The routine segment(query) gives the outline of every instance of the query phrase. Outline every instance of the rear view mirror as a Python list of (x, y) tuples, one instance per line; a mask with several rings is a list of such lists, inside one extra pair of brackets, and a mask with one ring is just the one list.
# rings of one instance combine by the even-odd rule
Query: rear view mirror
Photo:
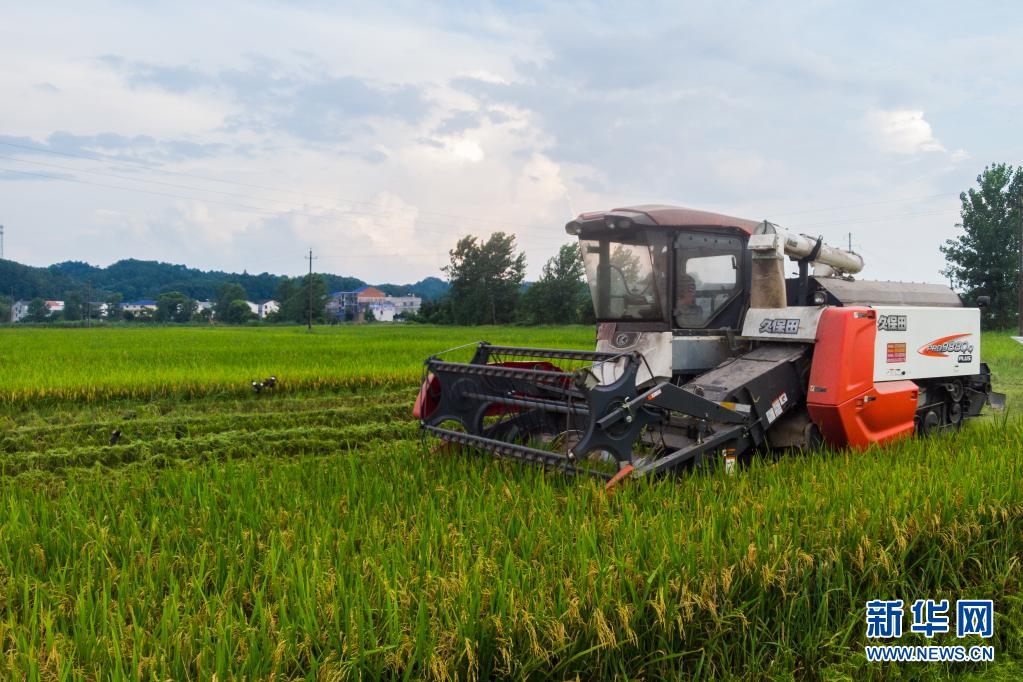
[(978, 296), (976, 303), (979, 308), (984, 308), (990, 306), (990, 297), (986, 295)]

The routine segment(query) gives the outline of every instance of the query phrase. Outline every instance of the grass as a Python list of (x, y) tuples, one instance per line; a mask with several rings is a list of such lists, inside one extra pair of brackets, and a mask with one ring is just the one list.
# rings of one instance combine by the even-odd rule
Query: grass
[[(592, 329), (486, 330), (362, 327), (309, 335), (297, 330), (145, 330), (146, 345), (126, 330), (100, 330), (102, 344), (85, 330), (31, 330), (0, 333), (0, 347), (32, 365), (37, 376), (66, 370), (69, 377), (32, 392), (6, 361), (0, 369), (4, 395), (0, 427), (0, 675), (19, 679), (492, 678), (720, 677), (842, 679), (976, 675), (983, 679), (1014, 678), (1023, 655), (1023, 612), (1019, 559), (1023, 545), (1023, 420), (985, 417), (960, 432), (860, 453), (838, 452), (760, 462), (735, 477), (709, 475), (636, 483), (608, 496), (601, 487), (483, 458), (425, 453), (408, 413), (422, 356), (466, 340), (588, 347)], [(996, 665), (881, 666), (863, 661), (865, 600), (879, 598), (994, 598)], [(1020, 399), (1022, 346), (988, 335), (983, 350), (1012, 406)], [(273, 372), (283, 379), (277, 393), (253, 395), (246, 381)], [(47, 355), (54, 347), (67, 354), (64, 363)], [(117, 446), (108, 445), (113, 429), (123, 432)], [(930, 644), (917, 635), (899, 643)]]

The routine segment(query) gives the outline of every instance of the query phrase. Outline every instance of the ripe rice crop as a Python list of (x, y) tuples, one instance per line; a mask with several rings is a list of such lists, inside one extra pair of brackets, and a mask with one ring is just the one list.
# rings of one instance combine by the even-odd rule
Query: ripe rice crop
[[(610, 496), (596, 483), (568, 479), (485, 457), (427, 452), (409, 415), (423, 356), (473, 338), (532, 345), (589, 347), (593, 329), (452, 329), (368, 326), (308, 334), (294, 329), (17, 330), (0, 332), (4, 363), (0, 371), (0, 676), (33, 679), (357, 679), (610, 678), (721, 677), (839, 679), (946, 676), (968, 672), (1012, 679), (1023, 654), (1023, 606), (1019, 559), (1023, 545), (1023, 422), (1012, 416), (984, 417), (962, 431), (858, 453), (827, 452), (762, 461), (730, 478), (719, 473), (629, 484)], [(993, 598), (997, 665), (952, 664), (880, 667), (863, 661), (865, 600), (887, 598)], [(989, 334), (984, 354), (1012, 403), (1020, 398), (1019, 346)], [(283, 379), (278, 392), (254, 394), (246, 382), (272, 373)], [(37, 377), (60, 372), (35, 387), (6, 361), (13, 355)]]
[(117, 399), (150, 399), (163, 396), (186, 399), (214, 395), (230, 396), (251, 392), (250, 381), (277, 375), (283, 390), (357, 390), (413, 384), (419, 379), (423, 360), (432, 353), (476, 340), (513, 344), (526, 342), (547, 347), (593, 347), (593, 327), (527, 328), (479, 327), (453, 334), (451, 328), (421, 326), (397, 327), (384, 325), (358, 326), (318, 327), (312, 335), (303, 328), (196, 328), (0, 329), (0, 406), (54, 399), (87, 402)]

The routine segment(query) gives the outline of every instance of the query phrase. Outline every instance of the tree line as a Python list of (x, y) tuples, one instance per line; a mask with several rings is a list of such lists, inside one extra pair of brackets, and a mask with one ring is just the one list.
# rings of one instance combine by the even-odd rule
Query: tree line
[[(162, 262), (129, 259), (116, 262), (106, 267), (98, 267), (83, 262), (69, 261), (44, 267), (29, 266), (9, 260), (0, 260), (0, 295), (5, 301), (12, 293), (16, 300), (46, 299), (68, 299), (72, 292), (95, 301), (105, 301), (115, 293), (121, 294), (123, 300), (156, 299), (164, 293), (179, 292), (195, 300), (214, 300), (224, 285), (234, 283), (242, 286), (251, 300), (263, 301), (277, 297), (277, 288), (287, 276), (264, 273), (259, 274), (207, 271)], [(428, 277), (410, 284), (375, 284), (388, 295), (402, 295), (411, 292), (425, 299), (440, 296), (447, 290), (447, 284), (437, 277)], [(322, 273), (327, 291), (351, 291), (368, 284), (360, 278)]]
[(521, 324), (525, 325), (591, 323), (594, 319), (591, 301), (584, 279), (584, 268), (577, 243), (564, 245), (544, 264), (540, 280), (526, 287), (524, 283), (526, 265), (525, 254), (517, 250), (515, 236), (496, 231), (486, 239), (469, 236), (463, 237), (449, 253), (450, 263), (441, 270), (448, 276), (450, 287), (446, 295), (434, 301), (424, 301), (415, 320), (438, 324), (477, 325)]
[[(208, 323), (213, 320), (226, 324), (246, 324), (256, 320), (257, 316), (249, 306), (247, 290), (236, 281), (221, 284), (209, 307), (200, 307), (199, 301), (182, 292), (172, 291), (161, 294), (155, 300), (155, 310), (138, 311), (125, 308), (123, 296), (118, 293), (107, 296), (103, 301), (87, 303), (80, 292), (70, 290), (64, 297), (64, 308), (60, 311), (50, 311), (44, 298), (38, 297), (28, 301), (27, 315), (21, 321), (30, 323), (79, 322), (88, 320), (171, 323)], [(314, 274), (310, 276), (279, 279), (275, 292), (278, 308), (266, 316), (267, 322), (304, 323), (311, 319), (315, 323), (326, 322), (327, 285), (325, 276)], [(8, 297), (0, 297), (0, 320), (10, 320), (13, 301)]]
[(956, 226), (962, 233), (955, 238), (947, 240), (941, 248), (947, 263), (943, 273), (961, 294), (967, 305), (975, 306), (982, 295), (988, 297), (991, 303), (980, 312), (984, 329), (1003, 330), (1015, 328), (1019, 323), (1020, 232), (1023, 228), (1023, 166), (1015, 168), (1007, 164), (992, 164), (977, 176), (977, 186), (960, 194), (960, 221)]

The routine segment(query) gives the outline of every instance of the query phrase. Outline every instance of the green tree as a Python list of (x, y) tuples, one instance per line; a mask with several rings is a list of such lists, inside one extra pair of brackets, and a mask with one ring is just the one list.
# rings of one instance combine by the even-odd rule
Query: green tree
[(179, 292), (168, 292), (159, 296), (157, 300), (157, 308), (154, 317), (157, 322), (188, 322), (197, 309), (197, 304), (195, 300)]
[(969, 305), (975, 305), (978, 297), (982, 295), (990, 296), (990, 305), (982, 311), (982, 321), (985, 328), (1002, 329), (1013, 327), (1018, 319), (1019, 288), (1018, 283), (1020, 243), (1019, 238), (1020, 202), (1023, 198), (1023, 168), (1014, 168), (1006, 163), (987, 166), (977, 178), (978, 186), (960, 194), (961, 208), (961, 222), (955, 226), (964, 232), (955, 239), (948, 240), (940, 247), (948, 265), (942, 272), (953, 280), (953, 286), (961, 291), (964, 299)]
[(327, 295), (326, 282), (322, 275), (315, 273), (311, 276), (304, 276), (298, 291), (298, 295), (302, 306), (303, 316), (300, 322), (307, 322), (311, 310), (313, 322), (322, 323), (325, 319), (325, 310)]
[[(217, 320), (225, 323), (232, 324), (244, 321), (244, 316), (240, 319), (233, 315), (232, 310), (236, 314), (241, 308), (233, 304), (238, 301), (245, 302), (246, 298), (245, 290), (238, 283), (225, 283), (219, 288), (217, 297), (214, 302), (214, 315)], [(250, 312), (246, 304), (246, 309)]]
[(208, 307), (199, 308), (197, 304), (196, 310), (191, 317), (191, 321), (196, 322), (209, 323), (213, 316), (212, 308)]
[(83, 319), (84, 315), (84, 300), (81, 294), (75, 290), (65, 293), (64, 302), (63, 319), (70, 321), (79, 321)]
[[(314, 273), (311, 277), (307, 275), (295, 278), (283, 278), (278, 284), (275, 294), (275, 299), (280, 307), (273, 317), (275, 321), (303, 323), (308, 321), (310, 300), (312, 304), (312, 317), (314, 322), (323, 322), (325, 318), (325, 309), (327, 297), (326, 288), (326, 280), (322, 275)], [(310, 297), (310, 287), (313, 291)]]
[(34, 322), (44, 322), (50, 319), (50, 312), (45, 301), (41, 298), (34, 298), (29, 303), (25, 321)]
[(10, 322), (12, 314), (12, 309), (14, 302), (11, 298), (5, 296), (0, 298), (0, 324)]
[(242, 324), (250, 320), (255, 319), (256, 315), (252, 311), (247, 302), (241, 299), (237, 299), (230, 302), (222, 315), (218, 312), (217, 318), (226, 323), (231, 324)]
[(275, 291), (275, 299), (279, 304), (279, 308), (273, 315), (274, 321), (289, 322), (298, 322), (304, 309), (304, 304), (299, 295), (299, 287), (292, 278), (285, 277), (280, 280)]
[(107, 320), (119, 320), (123, 319), (122, 310), (123, 296), (119, 293), (113, 293), (108, 296), (107, 297), (105, 302), (107, 307), (105, 315)]
[(572, 243), (560, 247), (558, 254), (548, 260), (544, 266), (540, 280), (533, 284), (521, 298), (519, 321), (529, 324), (575, 323), (579, 321), (580, 302), (586, 290), (583, 282), (584, 270), (578, 243)]
[(443, 268), (451, 283), (450, 300), (452, 319), (457, 324), (499, 324), (513, 321), (525, 270), (525, 255), (521, 253), (515, 254), (515, 236), (496, 231), (486, 242), (471, 236), (463, 237), (450, 252), (450, 264)]
[(452, 324), (451, 305), (450, 297), (446, 296), (435, 300), (428, 299), (423, 301), (418, 313), (405, 317), (408, 321), (425, 323), (440, 324)]

